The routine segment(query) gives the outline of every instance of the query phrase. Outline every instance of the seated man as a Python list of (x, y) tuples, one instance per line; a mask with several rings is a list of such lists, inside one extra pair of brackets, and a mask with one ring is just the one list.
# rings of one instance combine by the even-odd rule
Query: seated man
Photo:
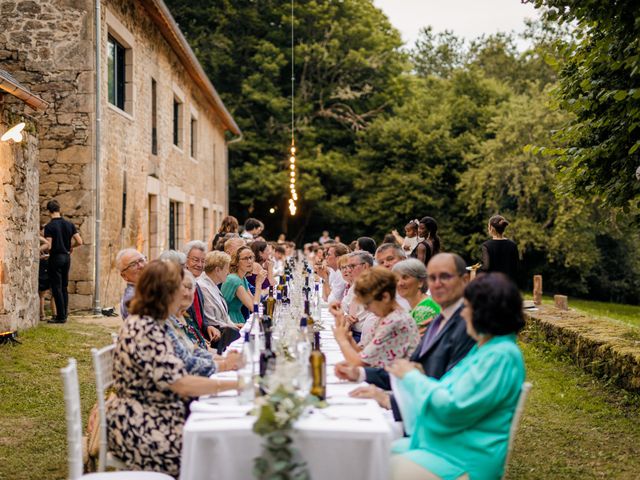
[(325, 247), (326, 252), (323, 263), (316, 265), (316, 272), (323, 280), (323, 299), (330, 304), (336, 301), (340, 301), (344, 297), (347, 286), (338, 268), (338, 260), (341, 256), (346, 255), (349, 251), (348, 247), (341, 243), (328, 243)]
[[(439, 379), (465, 356), (476, 342), (467, 334), (465, 322), (461, 315), (463, 304), (462, 296), (469, 277), (464, 260), (456, 254), (442, 253), (432, 257), (427, 267), (427, 280), (433, 298), (442, 308), (441, 314), (436, 317), (429, 326), (416, 349), (408, 360), (417, 364), (426, 375)], [(366, 387), (360, 387), (351, 392), (352, 396), (364, 398), (375, 398), (383, 407), (393, 409), (395, 419), (400, 420), (400, 413), (394, 398), (382, 392), (391, 390), (389, 375), (383, 368), (368, 368), (348, 366), (344, 361), (335, 366), (335, 373), (339, 378), (360, 382), (365, 381), (373, 385)]]
[(264, 228), (264, 224), (259, 220), (255, 218), (248, 218), (245, 222), (244, 226), (244, 230), (241, 235), (242, 238), (250, 242), (260, 235)]
[(355, 297), (354, 285), (358, 278), (372, 267), (374, 262), (373, 256), (365, 251), (357, 251), (348, 254), (346, 268), (350, 270), (351, 280), (351, 287), (340, 304), (345, 314), (344, 318), (351, 324), (351, 330), (353, 339), (362, 347), (367, 346), (361, 344), (361, 337), (370, 338), (372, 336), (362, 335), (375, 325), (378, 318), (376, 315), (366, 309)]
[[(189, 315), (196, 321), (202, 335), (206, 339), (214, 346), (221, 337), (221, 332), (204, 313), (204, 296), (201, 287), (196, 283), (192, 305), (188, 310)], [(186, 256), (186, 263), (185, 268), (193, 274), (194, 278), (198, 279), (203, 272), (205, 264), (206, 246), (204, 242), (197, 240), (193, 240), (186, 244), (183, 251)]]
[(147, 263), (146, 257), (133, 248), (127, 248), (120, 251), (116, 257), (116, 265), (122, 278), (127, 282), (120, 304), (121, 319), (125, 320), (128, 316), (128, 302), (133, 298), (135, 290), (135, 286), (142, 271)]

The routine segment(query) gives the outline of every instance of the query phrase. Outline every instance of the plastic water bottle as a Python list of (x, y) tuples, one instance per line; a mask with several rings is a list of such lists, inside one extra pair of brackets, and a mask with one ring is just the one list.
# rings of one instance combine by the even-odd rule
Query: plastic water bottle
[(254, 366), (254, 358), (249, 332), (245, 332), (244, 341), (242, 352), (243, 365), (238, 371), (238, 377), (242, 385), (239, 395), (239, 402), (242, 404), (252, 403), (255, 397), (254, 382), (254, 375), (255, 371)]

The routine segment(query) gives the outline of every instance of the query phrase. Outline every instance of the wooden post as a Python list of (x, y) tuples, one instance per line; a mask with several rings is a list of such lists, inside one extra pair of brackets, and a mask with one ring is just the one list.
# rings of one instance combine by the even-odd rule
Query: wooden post
[(568, 310), (568, 297), (564, 295), (554, 295), (554, 299), (555, 307), (561, 310)]
[(542, 305), (542, 275), (534, 275), (533, 280), (533, 299), (534, 305)]

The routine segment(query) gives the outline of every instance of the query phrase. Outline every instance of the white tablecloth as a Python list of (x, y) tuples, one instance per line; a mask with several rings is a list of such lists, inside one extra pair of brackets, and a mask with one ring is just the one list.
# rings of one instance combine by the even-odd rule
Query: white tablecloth
[[(401, 428), (394, 426), (391, 413), (382, 410), (374, 400), (352, 399), (347, 394), (358, 385), (339, 381), (333, 374), (333, 366), (343, 358), (331, 332), (330, 325), (334, 322), (326, 308), (322, 308), (322, 317), (326, 330), (321, 333), (322, 350), (327, 358), (327, 400), (330, 406), (324, 409), (316, 409), (309, 415), (300, 419), (295, 426), (294, 441), (308, 467), (312, 480), (386, 480), (388, 476), (391, 440), (401, 434)], [(192, 412), (184, 427), (181, 473), (180, 480), (248, 480), (252, 478), (253, 461), (261, 452), (261, 437), (251, 432), (255, 417), (245, 415), (251, 406), (238, 405), (237, 397), (230, 392), (217, 397), (204, 398), (192, 404)], [(219, 374), (220, 378), (234, 376), (233, 371)]]

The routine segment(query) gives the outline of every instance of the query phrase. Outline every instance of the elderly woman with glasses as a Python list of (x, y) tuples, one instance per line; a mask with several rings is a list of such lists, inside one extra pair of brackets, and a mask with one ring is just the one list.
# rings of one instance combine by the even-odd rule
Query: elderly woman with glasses
[[(333, 329), (334, 335), (346, 361), (353, 366), (363, 366), (386, 367), (396, 358), (408, 358), (417, 346), (419, 339), (418, 331), (414, 321), (404, 309), (395, 300), (396, 278), (393, 273), (382, 267), (373, 267), (358, 277), (353, 287), (356, 295), (356, 300), (375, 316), (375, 322), (372, 326), (363, 336), (361, 344), (365, 347), (361, 350), (349, 334), (350, 326), (342, 309), (336, 304), (331, 304), (330, 311), (336, 319), (336, 325)], [(363, 338), (368, 335), (372, 338)]]
[(220, 358), (214, 361), (213, 353), (209, 351), (208, 344), (198, 329), (197, 323), (189, 315), (188, 310), (192, 303), (196, 286), (196, 281), (192, 273), (185, 269), (180, 290), (180, 299), (177, 312), (171, 314), (167, 323), (167, 333), (173, 342), (176, 355), (183, 360), (186, 369), (189, 374), (203, 376), (209, 376), (217, 372), (237, 369), (241, 360), (239, 352), (229, 352), (226, 358)]
[[(255, 267), (255, 257), (251, 249), (246, 246), (242, 246), (231, 256), (230, 272), (223, 284), (221, 290), (223, 296), (229, 308), (229, 315), (233, 323), (238, 324), (244, 324), (246, 320), (241, 311), (242, 306), (248, 307), (249, 311), (253, 311), (253, 306), (260, 302), (263, 281), (267, 278), (267, 272), (258, 265), (259, 269)], [(246, 278), (247, 275), (254, 272), (254, 268), (256, 275), (256, 288), (253, 297), (250, 292), (249, 284)]]
[(427, 326), (432, 320), (441, 310), (440, 306), (426, 293), (427, 289), (427, 270), (423, 263), (417, 259), (411, 258), (396, 263), (392, 268), (392, 272), (396, 274), (397, 280), (397, 294), (407, 300), (411, 308), (410, 313), (419, 328), (421, 333), (425, 331)]

